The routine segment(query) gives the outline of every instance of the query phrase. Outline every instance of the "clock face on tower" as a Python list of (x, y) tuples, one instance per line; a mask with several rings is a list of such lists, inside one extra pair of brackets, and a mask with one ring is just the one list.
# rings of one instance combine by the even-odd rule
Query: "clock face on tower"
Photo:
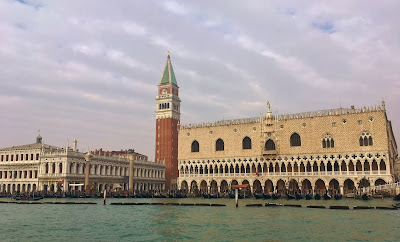
[(167, 89), (165, 87), (162, 91), (162, 94), (167, 94)]

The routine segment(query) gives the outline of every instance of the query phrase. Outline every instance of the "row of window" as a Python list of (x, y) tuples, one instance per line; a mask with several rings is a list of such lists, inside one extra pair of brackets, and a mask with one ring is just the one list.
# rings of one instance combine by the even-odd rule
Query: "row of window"
[[(367, 132), (363, 132), (360, 138), (360, 146), (373, 146), (373, 139), (371, 135)], [(326, 134), (323, 138), (322, 143), (322, 148), (335, 148), (335, 143), (333, 138), (330, 134)], [(290, 146), (293, 147), (301, 146), (301, 138), (299, 134), (293, 133), (290, 138)], [(276, 150), (275, 142), (271, 139), (269, 139), (265, 142), (264, 149), (265, 151), (269, 151)], [(246, 136), (242, 141), (242, 149), (252, 149), (252, 142), (250, 137)], [(215, 151), (224, 151), (224, 142), (220, 137), (215, 144)], [(191, 152), (199, 152), (200, 149), (198, 140), (194, 140), (191, 145)]]
[(12, 179), (32, 178), (37, 178), (38, 172), (37, 170), (34, 171), (30, 170), (28, 171), (0, 171), (0, 179)]
[[(1, 155), (1, 161), (14, 161), (14, 157), (15, 159), (15, 161), (19, 161), (19, 158), (22, 161), (27, 160), (25, 161), (31, 160), (31, 161), (35, 160), (39, 160), (39, 153), (37, 153), (36, 156), (36, 158), (34, 154), (30, 154), (30, 157), (29, 154), (21, 154)], [(25, 160), (24, 158), (25, 156)]]

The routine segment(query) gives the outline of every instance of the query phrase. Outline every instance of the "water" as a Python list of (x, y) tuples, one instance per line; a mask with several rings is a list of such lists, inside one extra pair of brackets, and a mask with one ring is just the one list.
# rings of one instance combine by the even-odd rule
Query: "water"
[[(97, 202), (97, 205), (20, 204), (0, 204), (0, 241), (164, 241), (181, 240), (212, 241), (289, 240), (299, 240), (303, 241), (316, 240), (330, 241), (335, 240), (376, 240), (399, 241), (400, 235), (400, 210), (344, 210), (316, 209), (304, 208), (308, 205), (324, 205), (328, 207), (332, 205), (363, 206), (389, 206), (396, 203), (390, 199), (366, 201), (348, 199), (340, 201), (311, 201), (265, 200), (245, 199), (239, 200), (239, 208), (234, 208), (234, 199), (217, 199), (189, 198), (186, 199), (108, 199), (105, 207), (102, 199), (46, 199), (41, 201), (52, 201)], [(172, 206), (156, 206), (152, 205), (130, 206), (111, 206), (110, 202), (167, 202), (190, 203), (225, 203), (228, 207)], [(301, 204), (303, 208), (283, 207), (244, 207), (245, 204), (264, 204), (268, 202), (274, 202), (288, 204)], [(10, 199), (0, 199), (2, 200), (13, 201)]]

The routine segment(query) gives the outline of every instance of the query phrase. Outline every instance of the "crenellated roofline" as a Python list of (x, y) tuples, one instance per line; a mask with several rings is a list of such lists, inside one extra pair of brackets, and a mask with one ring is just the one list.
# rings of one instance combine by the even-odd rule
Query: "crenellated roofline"
[[(298, 113), (290, 114), (282, 114), (280, 115), (276, 112), (274, 116), (274, 119), (279, 121), (286, 120), (298, 119), (318, 117), (337, 116), (337, 115), (352, 114), (362, 113), (375, 112), (385, 111), (385, 104), (383, 101), (382, 104), (374, 106), (357, 108), (352, 107), (350, 108), (345, 108), (331, 109), (315, 111)], [(259, 123), (262, 119), (266, 119), (264, 115), (259, 116), (261, 117), (255, 117), (239, 119), (228, 120), (224, 120), (212, 122), (208, 122), (187, 124), (181, 124), (179, 129), (186, 129), (208, 127), (220, 126), (231, 125), (235, 125), (253, 123)]]

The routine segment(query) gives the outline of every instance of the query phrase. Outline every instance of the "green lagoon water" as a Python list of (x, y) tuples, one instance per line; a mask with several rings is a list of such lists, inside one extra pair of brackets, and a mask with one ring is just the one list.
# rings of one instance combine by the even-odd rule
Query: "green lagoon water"
[[(340, 201), (310, 201), (266, 200), (244, 199), (239, 201), (239, 208), (234, 208), (234, 199), (217, 199), (189, 198), (187, 199), (107, 199), (107, 206), (103, 205), (103, 199), (44, 199), (43, 202), (96, 202), (97, 205), (24, 204), (0, 204), (0, 241), (177, 241), (182, 240), (211, 241), (274, 241), (297, 240), (303, 241), (362, 240), (385, 241), (400, 241), (400, 210), (341, 210), (304, 208), (308, 205), (324, 205), (328, 207), (332, 205), (363, 206), (389, 206), (396, 203), (390, 199), (366, 201), (348, 199)], [(219, 207), (152, 205), (122, 206), (110, 205), (111, 202), (167, 202), (190, 203), (224, 203), (227, 207)], [(267, 202), (290, 204), (301, 204), (303, 208), (289, 207), (245, 207), (245, 204), (255, 203), (263, 205)], [(5, 202), (13, 199), (0, 199)]]

